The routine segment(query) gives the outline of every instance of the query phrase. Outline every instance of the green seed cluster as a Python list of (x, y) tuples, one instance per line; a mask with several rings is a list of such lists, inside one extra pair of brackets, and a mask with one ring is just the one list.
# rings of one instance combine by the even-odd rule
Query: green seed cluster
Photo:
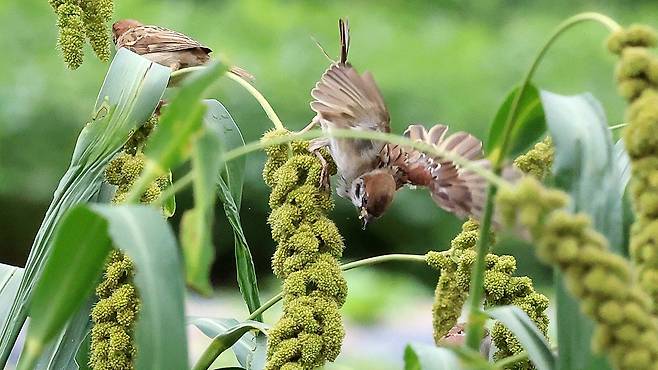
[(111, 19), (113, 11), (113, 0), (48, 0), (58, 16), (59, 39), (58, 43), (65, 61), (70, 69), (76, 69), (83, 63), (83, 45), (86, 37), (95, 53), (101, 61), (108, 61), (110, 56), (109, 30), (107, 24)]
[(621, 59), (616, 68), (616, 73), (620, 94), (630, 102), (626, 116), (629, 123), (624, 133), (624, 143), (631, 160), (632, 176), (630, 186), (636, 219), (631, 229), (630, 244), (631, 255), (638, 268), (639, 281), (642, 287), (652, 297), (654, 314), (658, 313), (658, 138), (656, 134), (658, 127), (658, 58), (647, 49), (656, 45), (657, 35), (651, 28), (644, 26), (631, 26), (612, 35), (609, 41), (610, 50), (620, 55)]
[(96, 287), (96, 293), (99, 300), (92, 310), (91, 317), (93, 322), (89, 366), (95, 370), (113, 370), (134, 369), (134, 358), (136, 354), (134, 343), (134, 327), (139, 310), (139, 299), (133, 283), (134, 267), (131, 259), (115, 249), (109, 256), (101, 283)]
[[(436, 291), (433, 313), (434, 339), (438, 346), (441, 340), (456, 323), (470, 287), (471, 270), (476, 258), (476, 246), (479, 235), (479, 227), (476, 221), (468, 220), (463, 224), (461, 232), (453, 239), (450, 250), (440, 252), (430, 251), (427, 255), (427, 263), (442, 273)], [(548, 306), (548, 299), (534, 290), (531, 279), (525, 276), (521, 277), (512, 276), (516, 269), (516, 260), (512, 256), (490, 254), (486, 255), (486, 265), (484, 279), (485, 307), (504, 305), (516, 305), (526, 312), (545, 335), (548, 325), (548, 318), (545, 312)], [(518, 340), (509, 330), (499, 323), (495, 323), (491, 335), (498, 350), (494, 356), (497, 360), (524, 351)], [(528, 361), (514, 363), (512, 369), (531, 369), (532, 365)]]
[(514, 188), (501, 189), (497, 201), (505, 222), (509, 225), (520, 225), (526, 227), (537, 248), (537, 255), (543, 261), (560, 269), (563, 273), (568, 290), (580, 301), (582, 311), (594, 320), (596, 328), (593, 344), (594, 350), (608, 354), (614, 368), (632, 370), (655, 369), (658, 362), (658, 327), (651, 313), (651, 301), (645, 292), (635, 283), (631, 268), (625, 259), (609, 251), (606, 239), (592, 228), (590, 220), (585, 214), (571, 214), (563, 209), (569, 198), (561, 191), (544, 188), (537, 180), (527, 177), (519, 182)]
[[(130, 258), (118, 250), (113, 250), (106, 263), (102, 280), (95, 290), (98, 300), (92, 311), (91, 317), (93, 322), (89, 363), (90, 367), (95, 370), (119, 370), (134, 369), (134, 360), (136, 353), (134, 342), (134, 326), (139, 310), (139, 297), (133, 282), (134, 267)], [(124, 146), (123, 151), (110, 162), (105, 170), (105, 179), (108, 183), (118, 186), (112, 203), (122, 203), (133, 184), (143, 170), (145, 158), (141, 151), (150, 133), (158, 122), (157, 114), (155, 114), (139, 128), (135, 130)], [(167, 174), (156, 179), (147, 189), (140, 199), (141, 203), (148, 204), (157, 199), (162, 191), (171, 184), (171, 175)]]
[[(442, 339), (456, 324), (468, 295), (471, 269), (476, 257), (475, 249), (479, 236), (479, 227), (476, 221), (469, 219), (462, 226), (462, 231), (452, 240), (450, 249), (442, 252), (431, 251), (427, 255), (427, 261), (430, 266), (440, 271), (440, 276), (435, 292), (435, 300), (433, 306), (433, 317), (434, 339), (438, 346)], [(548, 306), (548, 299), (535, 291), (530, 277), (513, 277), (516, 267), (516, 260), (511, 256), (499, 256), (489, 253), (486, 258), (486, 266), (484, 283), (485, 297), (485, 306), (492, 306), (513, 304), (524, 310), (542, 332), (546, 334), (548, 323), (548, 318), (545, 312)], [(518, 169), (539, 179), (546, 177), (550, 172), (554, 157), (554, 148), (551, 140), (548, 136), (526, 153), (516, 158), (514, 164)], [(491, 335), (498, 350), (494, 356), (499, 359), (513, 355), (522, 351), (520, 344), (511, 332), (499, 323), (495, 323)], [(514, 363), (514, 369), (531, 369), (533, 365), (528, 361)], [(492, 244), (494, 236), (493, 232), (491, 236)]]
[(543, 179), (550, 173), (555, 153), (555, 149), (552, 143), (552, 138), (549, 136), (543, 140), (535, 144), (534, 147), (527, 152), (517, 157), (514, 161), (514, 166), (526, 174), (533, 176), (538, 179)]
[[(330, 194), (320, 189), (321, 164), (318, 158), (308, 152), (308, 142), (295, 142), (288, 144), (266, 147), (268, 159), (264, 167), (263, 176), (267, 185), (272, 188), (269, 201), (272, 211), (268, 219), (272, 232), (272, 237), (278, 244), (272, 260), (273, 272), (283, 280), (283, 316), (269, 332), (266, 370), (314, 369), (321, 366), (327, 361), (332, 361), (338, 356), (344, 336), (344, 330), (339, 309), (345, 302), (348, 287), (342, 275), (339, 262), (344, 247), (343, 240), (336, 226), (326, 215), (334, 207)], [(275, 130), (265, 134), (264, 140), (288, 134), (287, 130)], [(335, 173), (335, 167), (329, 171)]]

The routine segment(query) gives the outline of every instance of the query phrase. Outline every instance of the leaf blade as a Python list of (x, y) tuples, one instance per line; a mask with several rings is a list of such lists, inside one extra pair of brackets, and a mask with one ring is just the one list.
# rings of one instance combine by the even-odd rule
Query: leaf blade
[(500, 322), (516, 335), (524, 349), (528, 352), (528, 356), (538, 370), (553, 370), (557, 369), (557, 359), (550, 349), (547, 340), (524, 311), (515, 306), (500, 306), (489, 309), (485, 311), (490, 317)]
[[(217, 193), (223, 205), (226, 216), (233, 230), (235, 242), (234, 246), (236, 262), (236, 269), (238, 284), (244, 301), (251, 314), (261, 306), (255, 269), (250, 249), (241, 224), (240, 213), (242, 190), (246, 163), (244, 156), (238, 160), (228, 162), (217, 177)], [(245, 145), (240, 129), (224, 106), (216, 100), (207, 100), (208, 113), (204, 122), (209, 131), (214, 133), (221, 142), (220, 147), (222, 151), (230, 150)], [(262, 314), (254, 318), (258, 321), (262, 321)]]
[[(522, 153), (540, 138), (545, 131), (546, 127), (543, 109), (539, 95), (539, 91), (534, 85), (530, 84), (526, 89), (523, 96), (518, 104), (519, 111), (513, 131), (511, 133), (511, 145), (508, 154), (514, 157)], [(494, 158), (500, 154), (505, 125), (510, 108), (515, 96), (519, 91), (518, 87), (510, 92), (499, 108), (490, 127), (486, 150), (490, 158)]]

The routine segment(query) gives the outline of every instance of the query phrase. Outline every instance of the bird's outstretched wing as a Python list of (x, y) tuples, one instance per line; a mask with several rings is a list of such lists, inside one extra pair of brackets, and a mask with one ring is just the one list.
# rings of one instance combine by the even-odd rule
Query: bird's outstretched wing
[(124, 47), (140, 55), (159, 52), (171, 52), (199, 48), (209, 53), (213, 50), (195, 40), (183, 34), (163, 27), (146, 25), (132, 28), (127, 31), (117, 39), (117, 49)]
[(360, 75), (350, 64), (335, 63), (326, 71), (311, 93), (314, 99), (311, 103), (311, 107), (329, 127), (334, 128), (370, 130), (390, 132), (390, 117), (379, 89), (371, 74), (367, 73)]

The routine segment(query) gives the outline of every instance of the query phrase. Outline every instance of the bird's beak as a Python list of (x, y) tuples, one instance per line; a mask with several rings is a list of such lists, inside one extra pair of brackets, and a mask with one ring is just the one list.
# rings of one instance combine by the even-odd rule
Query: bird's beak
[(362, 230), (365, 230), (372, 217), (363, 206), (361, 209), (360, 207), (360, 212), (359, 219), (361, 220), (362, 224)]

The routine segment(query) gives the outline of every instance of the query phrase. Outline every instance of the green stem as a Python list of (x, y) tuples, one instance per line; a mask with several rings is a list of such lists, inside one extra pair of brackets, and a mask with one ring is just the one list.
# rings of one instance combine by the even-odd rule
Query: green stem
[(470, 286), (469, 291), (469, 313), (468, 326), (466, 332), (466, 345), (473, 350), (478, 350), (484, 332), (484, 328), (487, 318), (480, 309), (481, 302), (484, 291), (484, 273), (486, 256), (489, 250), (489, 241), (494, 205), (494, 200), (497, 189), (495, 185), (489, 185), (487, 192), (487, 200), (483, 217), (480, 226), (480, 232), (476, 246), (477, 256), (471, 272)]
[(234, 81), (238, 83), (250, 93), (259, 103), (267, 115), (274, 125), (276, 129), (286, 129), (276, 113), (271, 106), (265, 97), (253, 86), (248, 82), (242, 78), (232, 73), (227, 73), (226, 76)]
[(189, 172), (176, 181), (170, 186), (165, 189), (160, 195), (152, 204), (156, 206), (160, 206), (169, 198), (193, 183), (194, 177), (194, 172)]
[[(487, 200), (481, 225), (477, 247), (477, 258), (472, 268), (469, 297), (469, 319), (466, 334), (466, 345), (473, 350), (478, 350), (487, 317), (480, 311), (480, 306), (483, 295), (483, 285), (486, 253), (488, 253), (490, 231), (494, 205), (494, 199), (498, 184), (491, 182), (487, 194)], [(587, 12), (578, 14), (567, 19), (558, 26), (536, 55), (529, 69), (525, 75), (518, 91), (515, 95), (506, 118), (503, 134), (503, 139), (497, 155), (493, 159), (493, 166), (494, 176), (500, 176), (504, 162), (518, 114), (520, 102), (529, 85), (531, 80), (541, 61), (550, 47), (565, 31), (578, 24), (589, 21), (595, 21), (605, 26), (612, 32), (621, 28), (614, 20), (600, 13)]]
[(501, 167), (506, 155), (506, 151), (510, 144), (511, 136), (518, 113), (519, 104), (530, 83), (531, 79), (547, 51), (563, 32), (580, 23), (590, 21), (598, 22), (608, 28), (611, 33), (621, 28), (614, 20), (607, 16), (599, 13), (591, 12), (583, 12), (575, 15), (567, 19), (560, 24), (539, 51), (523, 79), (520, 87), (512, 102), (511, 107), (507, 115), (503, 137), (499, 153), (494, 159), (494, 170)]
[[(355, 268), (387, 262), (394, 261), (400, 261), (419, 262), (426, 263), (426, 255), (400, 254), (388, 254), (359, 260), (340, 265), (342, 271), (347, 271)], [(274, 305), (282, 299), (282, 291), (265, 303), (251, 314), (246, 320), (252, 320)]]
[(619, 129), (627, 126), (629, 124), (627, 123), (620, 123), (622, 124), (612, 125), (614, 126), (609, 126), (608, 129), (612, 131), (613, 130)]
[(269, 146), (287, 143), (297, 140), (305, 140), (323, 137), (328, 138), (332, 137), (339, 138), (369, 139), (381, 141), (415, 149), (419, 151), (430, 155), (444, 158), (452, 161), (464, 168), (472, 171), (500, 187), (504, 187), (510, 185), (507, 181), (496, 175), (476, 162), (468, 160), (450, 151), (445, 150), (433, 145), (419, 141), (415, 141), (405, 137), (383, 132), (373, 131), (366, 131), (347, 129), (333, 129), (328, 132), (317, 130), (311, 130), (302, 134), (294, 133), (273, 138), (266, 141), (251, 142), (245, 145), (226, 152), (221, 160), (227, 162), (233, 160), (249, 153), (257, 151)]

